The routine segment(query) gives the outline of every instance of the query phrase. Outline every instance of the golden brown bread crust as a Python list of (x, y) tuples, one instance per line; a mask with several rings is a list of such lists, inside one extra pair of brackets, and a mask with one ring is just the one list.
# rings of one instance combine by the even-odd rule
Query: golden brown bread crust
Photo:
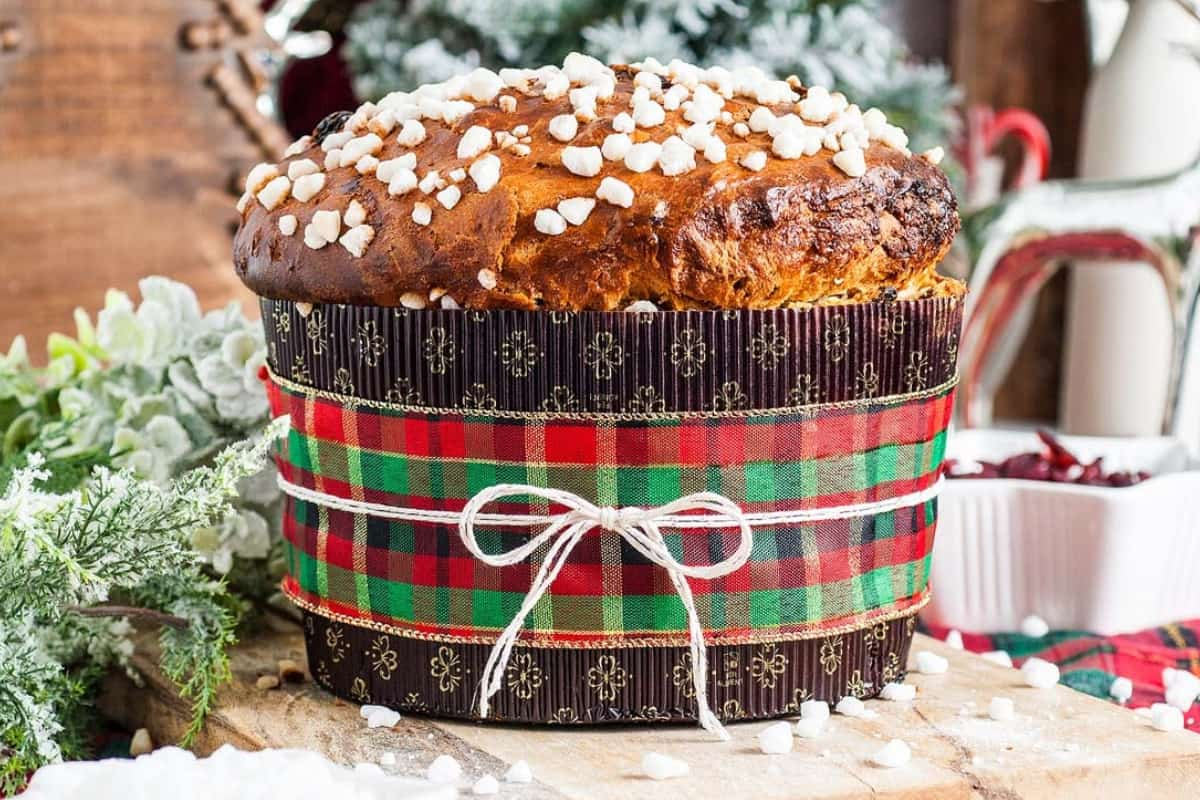
[[(443, 176), (470, 163), (455, 154), (461, 134), (474, 124), (496, 131), (529, 125), (531, 154), (524, 157), (493, 148), (504, 166), (499, 184), (486, 193), (477, 192), (470, 179), (461, 182), (462, 200), (449, 211), (418, 191), (390, 197), (385, 183), (350, 166), (329, 170), (324, 188), (307, 204), (290, 197), (270, 212), (254, 201), (246, 209), (234, 243), (235, 265), (244, 282), (259, 295), (290, 300), (395, 306), (405, 293), (444, 293), (469, 308), (619, 309), (644, 298), (664, 308), (758, 308), (962, 292), (961, 286), (934, 273), (959, 227), (955, 199), (944, 173), (930, 161), (874, 142), (866, 152), (867, 172), (852, 179), (832, 164), (829, 151), (792, 160), (770, 157), (764, 169), (754, 173), (737, 162), (753, 150), (771, 151), (771, 139), (766, 132), (739, 138), (724, 124), (716, 128), (728, 149), (727, 161), (713, 164), (698, 155), (694, 171), (668, 178), (657, 169), (635, 174), (620, 162), (606, 161), (598, 177), (573, 176), (559, 161), (563, 144), (548, 135), (549, 119), (572, 111), (566, 97), (551, 101), (505, 88), (518, 102), (515, 112), (502, 111), (497, 102), (481, 105), (451, 126), (424, 119), (428, 137), (416, 148), (418, 176), (433, 168)], [(284, 236), (277, 227), (280, 216), (294, 214), (302, 230), (317, 209), (344, 211), (352, 198), (363, 205), (376, 235), (361, 258), (335, 244), (313, 251), (299, 234)], [(602, 178), (611, 175), (631, 185), (636, 195), (631, 209), (599, 201), (585, 223), (553, 237), (534, 230), (534, 213), (573, 196), (593, 197)], [(629, 109), (633, 72), (619, 67), (614, 98), (599, 103), (597, 120), (581, 124), (571, 146), (600, 145), (613, 130), (612, 116)], [(680, 111), (668, 111), (664, 125), (631, 133), (633, 141), (662, 140), (686, 124)], [(758, 104), (736, 96), (724, 105), (737, 121), (746, 121)], [(433, 206), (433, 221), (423, 228), (410, 219), (416, 201)], [(388, 135), (379, 159), (391, 159), (408, 151)], [(307, 157), (321, 164), (325, 155), (316, 143), (279, 166)], [(499, 278), (494, 290), (483, 287), (476, 276), (487, 267)]]

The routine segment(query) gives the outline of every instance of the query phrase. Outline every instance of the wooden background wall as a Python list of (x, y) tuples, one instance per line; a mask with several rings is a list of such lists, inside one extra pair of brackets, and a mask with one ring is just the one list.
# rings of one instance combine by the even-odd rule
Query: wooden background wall
[[(230, 268), (229, 239), (233, 217), (230, 188), (245, 168), (279, 145), (279, 135), (248, 109), (243, 55), (261, 44), (246, 20), (258, 12), (251, 0), (0, 0), (0, 31), (16, 30), (17, 46), (0, 50), (0, 337), (0, 348), (21, 331), (38, 351), (47, 331), (68, 327), (74, 306), (97, 307), (109, 285), (134, 291), (138, 276), (165, 273), (195, 285), (208, 306), (245, 296)], [(920, 55), (946, 61), (964, 90), (966, 102), (1029, 107), (1047, 123), (1054, 141), (1053, 175), (1066, 176), (1074, 171), (1080, 112), (1088, 69), (1083, 0), (901, 0), (895, 15)], [(1012, 377), (996, 401), (999, 416), (1053, 419), (1056, 407), (1065, 275), (1040, 298), (1036, 321)]]
[(207, 0), (0, 0), (0, 30), (8, 31), (8, 45), (0, 55), (0, 348), (22, 332), (37, 353), (50, 329), (69, 330), (74, 306), (99, 307), (109, 286), (135, 291), (138, 277), (158, 272), (192, 283), (210, 306), (243, 294), (230, 261), (230, 232), (236, 220), (230, 188), (246, 168), (280, 145), (282, 132), (265, 124), (248, 105), (251, 92), (241, 54), (264, 44), (252, 27), (258, 9), (244, 3)]

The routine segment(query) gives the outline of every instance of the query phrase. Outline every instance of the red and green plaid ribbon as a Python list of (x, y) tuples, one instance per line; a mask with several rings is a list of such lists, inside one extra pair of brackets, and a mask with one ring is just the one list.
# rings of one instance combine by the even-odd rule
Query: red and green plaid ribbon
[[(282, 477), (290, 483), (340, 498), (404, 508), (457, 511), (478, 491), (501, 482), (550, 486), (606, 506), (657, 506), (698, 490), (721, 493), (750, 513), (825, 508), (897, 498), (929, 487), (937, 480), (954, 393), (949, 386), (918, 395), (800, 409), (705, 415), (665, 414), (643, 419), (601, 414), (464, 413), (397, 407), (323, 394), (277, 380), (271, 391), (274, 414), (289, 414), (293, 427), (277, 458)], [(452, 526), (381, 519), (289, 498), (285, 522), (289, 572), (284, 588), (297, 602), (326, 614), (417, 635), (488, 641), (513, 618), (539, 561), (494, 569), (471, 557)], [(691, 583), (708, 642), (731, 642), (818, 635), (907, 611), (924, 600), (935, 515), (933, 501), (872, 516), (757, 528), (750, 563), (728, 577)], [(604, 643), (677, 640), (687, 635), (684, 611), (668, 578), (616, 536), (599, 530), (581, 540), (566, 567), (526, 622), (530, 638), (542, 642)], [(689, 563), (710, 563), (734, 550), (735, 530), (687, 529), (663, 531), (674, 556)], [(529, 531), (517, 528), (479, 531), (480, 542), (489, 553), (513, 548)], [(530, 498), (496, 505), (504, 513), (546, 514), (561, 511)]]

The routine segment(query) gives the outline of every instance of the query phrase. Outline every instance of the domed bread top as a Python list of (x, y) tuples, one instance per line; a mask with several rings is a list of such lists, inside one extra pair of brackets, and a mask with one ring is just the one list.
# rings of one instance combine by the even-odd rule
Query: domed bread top
[(291, 146), (280, 164), (259, 164), (247, 176), (233, 252), (239, 276), (258, 294), (283, 299), (387, 306), (603, 310), (653, 303), (656, 308), (768, 308), (962, 293), (961, 285), (934, 272), (959, 227), (955, 198), (940, 168), (941, 149), (915, 156), (907, 150), (907, 136), (876, 109), (862, 111), (837, 92), (769, 78), (759, 69), (702, 69), (676, 60), (665, 66), (653, 60), (611, 68), (590, 57), (572, 53), (561, 68), (482, 70), (333, 115)]

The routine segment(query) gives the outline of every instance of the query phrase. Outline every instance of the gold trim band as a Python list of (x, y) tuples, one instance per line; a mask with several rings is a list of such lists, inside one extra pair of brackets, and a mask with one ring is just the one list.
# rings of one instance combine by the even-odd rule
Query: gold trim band
[[(852, 621), (832, 628), (800, 632), (737, 636), (712, 640), (706, 631), (706, 644), (711, 647), (729, 645), (762, 644), (822, 638), (857, 631), (884, 622), (918, 614), (931, 599), (931, 592), (927, 587), (917, 601), (902, 608), (879, 613), (865, 612)], [(340, 623), (407, 638), (451, 644), (478, 645), (494, 645), (498, 636), (459, 636), (422, 632), (340, 614), (301, 598), (288, 588), (285, 580), (280, 587), (285, 596), (304, 611)], [(532, 638), (518, 639), (514, 646), (541, 649), (611, 649), (661, 647), (688, 647), (690, 640), (686, 634), (678, 637), (628, 638), (611, 641), (568, 641)]]
[(604, 412), (557, 412), (451, 408), (398, 404), (346, 395), (302, 384), (280, 376), (267, 366), (268, 376), (280, 387), (296, 394), (328, 400), (348, 406), (359, 406), (399, 413), (468, 416), (483, 416), (516, 419), (550, 420), (645, 421), (688, 419), (743, 418), (768, 415), (793, 414), (814, 415), (822, 411), (872, 407), (896, 406), (946, 394), (958, 385), (958, 375), (937, 386), (915, 392), (854, 400), (757, 409), (736, 409), (717, 411), (684, 411), (653, 413)]

